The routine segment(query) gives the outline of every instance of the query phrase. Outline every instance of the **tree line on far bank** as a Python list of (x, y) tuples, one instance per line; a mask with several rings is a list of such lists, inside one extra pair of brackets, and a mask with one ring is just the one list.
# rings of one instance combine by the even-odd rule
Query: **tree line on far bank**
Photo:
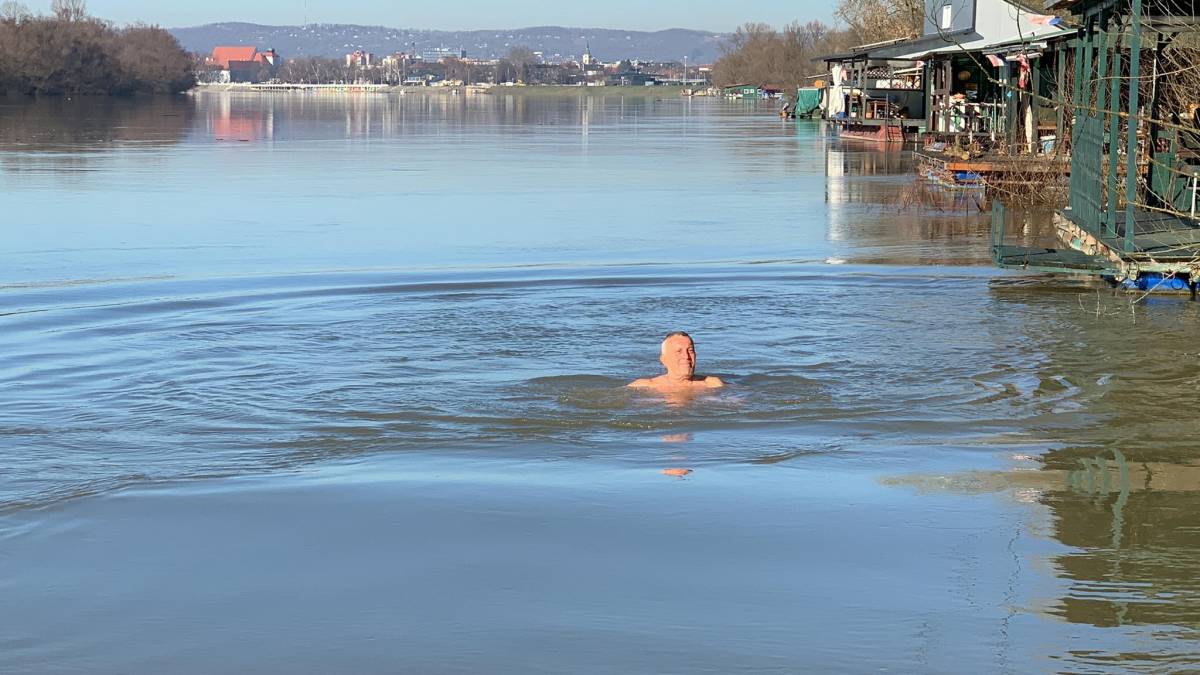
[(179, 93), (195, 85), (194, 60), (167, 31), (157, 27), (140, 25), (119, 28), (87, 16), (85, 0), (53, 0), (51, 17), (34, 15), (23, 5), (12, 0), (0, 3), (0, 93), (65, 95), (88, 94)]
[(779, 30), (765, 24), (749, 23), (739, 27), (731, 37), (722, 57), (714, 63), (713, 80), (715, 85), (749, 84), (775, 86), (788, 90), (811, 83), (813, 79), (826, 73), (826, 67), (819, 57), (849, 50), (853, 46), (913, 36), (920, 33), (924, 19), (924, 0), (838, 0), (834, 14), (845, 27), (836, 28), (820, 21), (794, 22)]

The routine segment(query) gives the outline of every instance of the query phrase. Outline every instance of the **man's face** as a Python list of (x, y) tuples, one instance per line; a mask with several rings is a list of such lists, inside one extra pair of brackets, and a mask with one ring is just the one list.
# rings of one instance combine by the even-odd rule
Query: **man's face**
[(683, 376), (690, 377), (694, 374), (696, 359), (694, 344), (690, 338), (681, 335), (677, 335), (669, 338), (662, 343), (660, 360), (666, 369), (668, 374), (672, 376)]

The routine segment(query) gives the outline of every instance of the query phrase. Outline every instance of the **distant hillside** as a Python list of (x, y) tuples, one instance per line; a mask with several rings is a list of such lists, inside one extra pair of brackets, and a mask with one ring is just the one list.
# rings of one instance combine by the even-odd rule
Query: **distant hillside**
[(186, 50), (197, 52), (209, 52), (214, 46), (244, 44), (266, 48), (273, 47), (284, 56), (316, 56), (337, 57), (360, 48), (381, 55), (399, 51), (421, 50), (441, 47), (465, 49), (470, 58), (495, 58), (504, 56), (512, 46), (523, 45), (544, 53), (548, 60), (580, 57), (589, 41), (594, 56), (603, 61), (634, 59), (662, 61), (679, 61), (686, 57), (691, 63), (709, 63), (718, 58), (725, 35), (694, 30), (678, 29), (651, 32), (585, 28), (539, 27), (506, 30), (438, 31), (338, 24), (311, 24), (307, 26), (271, 26), (242, 23), (221, 23), (202, 26), (170, 29)]

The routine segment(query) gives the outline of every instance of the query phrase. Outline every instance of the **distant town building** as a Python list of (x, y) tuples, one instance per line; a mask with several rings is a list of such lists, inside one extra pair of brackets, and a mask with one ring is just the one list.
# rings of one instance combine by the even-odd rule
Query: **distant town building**
[(467, 54), (465, 49), (461, 48), (455, 50), (444, 47), (437, 47), (423, 50), (419, 54), (419, 58), (424, 61), (431, 62), (440, 62), (448, 58), (466, 58)]
[(402, 65), (406, 62), (411, 60), (412, 58), (409, 54), (402, 52), (395, 52), (395, 53), (385, 56), (380, 60), (380, 65), (386, 68), (397, 67)]
[(217, 46), (206, 60), (206, 64), (216, 71), (214, 80), (220, 82), (257, 82), (270, 76), (281, 60), (273, 48), (260, 52), (256, 46)]
[(748, 84), (735, 84), (726, 86), (722, 90), (722, 94), (726, 97), (730, 98), (749, 99), (755, 99), (762, 98), (763, 93), (758, 85)]
[(366, 68), (376, 65), (375, 54), (361, 50), (357, 50), (346, 55), (345, 60), (347, 67), (353, 67)]
[(614, 86), (654, 86), (657, 82), (657, 77), (656, 75), (635, 70), (624, 70), (612, 74), (607, 77), (607, 84)]
[(210, 64), (227, 70), (233, 62), (249, 62), (260, 63), (275, 66), (278, 56), (273, 48), (261, 52), (254, 46), (219, 46), (214, 48), (208, 60)]

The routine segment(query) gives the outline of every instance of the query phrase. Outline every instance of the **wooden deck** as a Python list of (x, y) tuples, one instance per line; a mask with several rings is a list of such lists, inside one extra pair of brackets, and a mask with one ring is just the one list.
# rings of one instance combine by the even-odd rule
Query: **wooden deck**
[(1017, 173), (1026, 174), (1049, 174), (1059, 176), (1070, 175), (1070, 160), (1062, 157), (996, 155), (988, 154), (977, 158), (965, 159), (955, 156), (923, 149), (914, 152), (914, 158), (919, 162), (926, 162), (940, 169), (953, 172), (974, 172), (982, 175), (987, 174)]
[(882, 142), (902, 142), (915, 140), (923, 127), (924, 120), (900, 118), (836, 118), (827, 120), (837, 132), (840, 137), (856, 138)]

